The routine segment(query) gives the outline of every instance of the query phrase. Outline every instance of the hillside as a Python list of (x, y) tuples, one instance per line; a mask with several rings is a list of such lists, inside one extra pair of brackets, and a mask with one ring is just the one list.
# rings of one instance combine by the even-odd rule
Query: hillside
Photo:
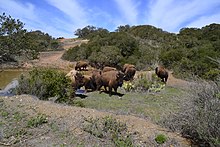
[[(158, 134), (164, 134), (168, 137), (168, 141), (163, 145), (168, 146), (174, 146), (185, 147), (190, 146), (189, 141), (183, 138), (178, 134), (170, 132), (167, 130), (159, 126), (154, 124), (148, 120), (129, 115), (118, 115), (111, 113), (106, 112), (102, 112), (92, 109), (75, 107), (71, 106), (66, 106), (61, 104), (57, 104), (49, 101), (41, 101), (31, 96), (25, 95), (20, 96), (6, 97), (0, 97), (1, 111), (8, 115), (1, 116), (1, 122), (6, 125), (2, 126), (1, 136), (3, 137), (8, 136), (8, 138), (1, 139), (0, 144), (10, 146), (10, 145), (23, 146), (63, 146), (80, 146), (78, 145), (87, 146), (112, 146), (108, 139), (100, 139), (87, 132), (83, 129), (86, 120), (91, 118), (98, 119), (104, 118), (106, 116), (110, 116), (118, 121), (127, 125), (127, 131), (132, 137), (135, 141), (135, 145), (146, 146), (158, 146), (154, 139)], [(36, 127), (28, 128), (27, 123), (32, 117), (35, 118), (40, 115), (39, 114), (47, 116), (46, 117), (47, 122), (40, 125)]]
[[(85, 131), (83, 128), (86, 121), (92, 118), (97, 120), (110, 116), (120, 122), (125, 123), (128, 128), (127, 132), (130, 134), (135, 141), (135, 145), (146, 146), (158, 146), (154, 139), (159, 134), (164, 134), (168, 137), (168, 141), (162, 145), (169, 146), (180, 146), (178, 147), (190, 146), (190, 142), (180, 136), (181, 134), (173, 133), (151, 122), (150, 120), (130, 115), (121, 115), (113, 113), (99, 111), (94, 109), (76, 107), (63, 105), (64, 104), (57, 104), (51, 101), (42, 101), (32, 96), (24, 95), (8, 97), (1, 97), (0, 99), (2, 116), (0, 121), (4, 124), (2, 130), (3, 130), (1, 136), (4, 137), (1, 141), (0, 144), (5, 145), (32, 146), (59, 146), (63, 145), (68, 146), (76, 146), (80, 145), (87, 146), (104, 146), (113, 144), (107, 139), (100, 139)], [(54, 52), (47, 52), (41, 53), (40, 59), (32, 63), (31, 66), (43, 66), (68, 70), (73, 62), (62, 60), (61, 57), (64, 51), (58, 51)], [(39, 116), (39, 114), (47, 117), (46, 118), (47, 122), (37, 127), (29, 128), (26, 126), (28, 121), (33, 117)], [(187, 88), (187, 82), (182, 80), (177, 79), (170, 75), (168, 82), (168, 86), (176, 86), (184, 88)], [(9, 138), (5, 138), (6, 134)], [(10, 123), (10, 126), (6, 125)]]

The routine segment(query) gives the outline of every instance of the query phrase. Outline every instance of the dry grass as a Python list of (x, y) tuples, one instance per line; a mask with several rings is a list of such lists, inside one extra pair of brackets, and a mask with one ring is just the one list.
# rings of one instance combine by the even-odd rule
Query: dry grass
[(220, 83), (209, 82), (203, 81), (198, 81), (196, 85), (197, 86), (191, 87), (191, 91), (187, 97), (182, 105), (182, 111), (181, 111), (170, 116), (165, 119), (163, 123), (164, 125), (169, 127), (172, 130), (181, 132), (184, 136), (192, 139), (195, 143), (200, 145), (203, 146), (219, 146), (220, 144), (220, 108), (220, 97), (219, 99), (220, 91)]

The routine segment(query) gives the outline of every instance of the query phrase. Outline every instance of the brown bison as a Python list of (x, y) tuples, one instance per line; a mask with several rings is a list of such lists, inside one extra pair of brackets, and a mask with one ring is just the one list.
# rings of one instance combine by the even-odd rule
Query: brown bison
[(111, 70), (113, 71), (108, 71), (101, 74), (101, 82), (99, 86), (98, 84), (98, 89), (100, 89), (103, 85), (105, 89), (106, 92), (108, 90), (106, 89), (108, 86), (109, 90), (109, 94), (111, 97), (112, 93), (112, 87), (114, 90), (116, 94), (117, 92), (117, 88), (120, 86), (121, 87), (123, 83), (123, 79), (124, 75), (122, 72), (118, 71), (117, 71)]
[(168, 77), (168, 73), (164, 67), (160, 66), (158, 67), (156, 67), (155, 70), (156, 75), (160, 78), (161, 78), (161, 81), (165, 83), (167, 82)]
[(100, 87), (98, 89), (98, 85), (101, 85), (101, 77), (102, 71), (97, 69), (95, 70), (93, 70), (92, 73), (92, 77), (91, 77), (93, 85), (96, 91), (97, 90), (101, 90), (99, 89)]
[(129, 80), (133, 80), (134, 76), (136, 72), (136, 69), (134, 65), (130, 64), (125, 64), (123, 67), (122, 71), (124, 72), (125, 76), (124, 75), (124, 80), (129, 81)]
[(117, 71), (117, 69), (113, 67), (105, 66), (102, 71), (102, 72), (113, 71), (111, 70), (116, 71)]
[(83, 86), (84, 86), (86, 91), (90, 90), (89, 89), (93, 91), (94, 90), (96, 90), (96, 86), (94, 85), (95, 83), (93, 81), (92, 76), (86, 75), (84, 75), (83, 80)]
[(71, 71), (66, 75), (68, 78), (69, 76), (72, 81), (72, 85), (73, 89), (77, 90), (78, 89), (84, 85), (84, 76), (80, 73), (79, 73), (74, 70)]
[(135, 65), (131, 64), (124, 64), (122, 71), (122, 72), (126, 72), (124, 71), (128, 68), (135, 68)]
[(75, 70), (79, 70), (79, 71), (83, 70), (87, 70), (86, 69), (88, 65), (88, 62), (84, 61), (79, 61), (76, 63)]

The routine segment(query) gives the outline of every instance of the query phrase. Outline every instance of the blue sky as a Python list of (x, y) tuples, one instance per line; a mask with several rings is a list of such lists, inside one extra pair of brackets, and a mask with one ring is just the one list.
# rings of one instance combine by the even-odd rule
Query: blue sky
[(25, 28), (29, 30), (40, 30), (54, 37), (61, 37), (70, 38), (75, 37), (74, 33), (78, 28), (82, 28), (88, 25), (92, 25), (96, 27), (106, 28), (110, 31), (116, 30), (118, 26), (128, 24), (132, 26), (135, 25), (144, 25), (146, 24), (155, 26), (169, 32), (178, 33), (181, 28), (192, 27), (200, 28), (211, 23), (220, 23), (220, 0), (0, 0), (0, 14), (4, 12), (8, 15), (10, 15), (14, 18), (19, 19), (25, 23)]

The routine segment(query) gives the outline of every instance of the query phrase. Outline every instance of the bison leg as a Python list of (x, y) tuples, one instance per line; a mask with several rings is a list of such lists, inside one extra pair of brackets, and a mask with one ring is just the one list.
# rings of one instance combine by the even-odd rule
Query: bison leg
[(117, 95), (117, 87), (115, 87), (114, 90)]
[(166, 78), (165, 76), (165, 83), (166, 83), (168, 79), (168, 75)]
[(107, 88), (108, 87), (104, 86), (105, 91), (107, 92)]
[(112, 87), (109, 87), (109, 96), (112, 96)]

